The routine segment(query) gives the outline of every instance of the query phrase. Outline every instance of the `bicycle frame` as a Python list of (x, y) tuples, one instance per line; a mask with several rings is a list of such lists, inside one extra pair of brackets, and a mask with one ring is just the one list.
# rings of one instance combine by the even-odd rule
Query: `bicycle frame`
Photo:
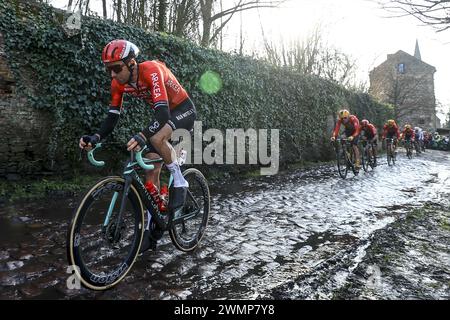
[(375, 147), (372, 141), (366, 140), (362, 140), (361, 142), (363, 146), (363, 150), (364, 152), (367, 151), (372, 150), (372, 153)]
[(404, 139), (404, 144), (407, 154), (407, 156), (412, 156), (413, 148), (413, 141), (410, 139)]
[(353, 152), (354, 155), (353, 147), (349, 141), (348, 139), (342, 138), (338, 138), (340, 139), (336, 139), (336, 141), (340, 142), (344, 152), (346, 161), (348, 166), (353, 169), (353, 165), (350, 157)]
[[(197, 201), (189, 189), (186, 194), (194, 203), (196, 210), (182, 215), (180, 209), (174, 212), (167, 214), (161, 213), (157, 204), (153, 198), (146, 189), (144, 184), (136, 169), (141, 168), (145, 170), (154, 170), (154, 164), (163, 162), (163, 158), (151, 159), (142, 158), (142, 152), (146, 149), (146, 145), (142, 150), (136, 153), (136, 161), (134, 161), (134, 151), (131, 152), (130, 160), (126, 164), (122, 175), (125, 180), (125, 184), (121, 201), (121, 205), (118, 216), (118, 221), (121, 221), (122, 215), (126, 201), (131, 184), (135, 187), (145, 207), (150, 213), (152, 218), (160, 228), (161, 230), (166, 231), (170, 229), (173, 225), (195, 217), (201, 210)], [(104, 226), (108, 225), (111, 216), (118, 198), (119, 192), (116, 191), (113, 196), (104, 222)], [(104, 161), (97, 161), (94, 156), (94, 151), (102, 146), (100, 142), (95, 148), (88, 152), (88, 159), (93, 165), (99, 167), (104, 166)], [(120, 223), (117, 223), (114, 239), (117, 240)], [(171, 173), (169, 180), (168, 187), (170, 188), (173, 182), (173, 177)]]
[[(120, 204), (119, 212), (117, 217), (118, 221), (122, 221), (122, 215), (130, 187), (133, 185), (138, 192), (140, 197), (143, 201), (145, 208), (148, 209), (153, 219), (160, 228), (165, 231), (171, 228), (173, 217), (173, 213), (165, 214), (161, 213), (157, 204), (146, 188), (142, 180), (136, 170), (139, 167), (146, 170), (154, 170), (154, 163), (163, 163), (163, 158), (153, 159), (147, 159), (142, 157), (142, 153), (146, 148), (145, 146), (142, 150), (136, 153), (136, 162), (134, 159), (134, 151), (131, 152), (130, 160), (125, 165), (122, 175), (125, 181), (125, 184)], [(119, 192), (115, 191), (108, 208), (104, 223), (104, 227), (108, 225), (110, 219), (118, 198)], [(105, 165), (104, 161), (97, 161), (94, 156), (94, 152), (101, 147), (101, 143), (98, 143), (95, 148), (88, 152), (88, 159), (94, 166), (101, 167)], [(118, 239), (120, 227), (120, 223), (117, 223), (114, 236), (114, 240)], [(173, 181), (172, 175), (170, 175), (169, 186), (170, 187)]]
[(386, 138), (386, 145), (387, 151), (391, 153), (392, 157), (393, 156), (393, 152), (392, 147), (393, 149), (394, 139), (392, 138)]

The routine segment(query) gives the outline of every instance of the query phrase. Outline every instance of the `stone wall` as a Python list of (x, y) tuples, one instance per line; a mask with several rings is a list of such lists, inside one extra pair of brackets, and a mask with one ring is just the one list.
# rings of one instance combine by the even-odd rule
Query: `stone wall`
[(9, 67), (4, 50), (2, 34), (0, 32), (0, 143), (1, 147), (0, 158), (0, 178), (5, 178), (9, 180), (16, 180), (25, 175), (39, 175), (50, 174), (49, 169), (50, 165), (47, 161), (47, 146), (52, 127), (51, 122), (52, 116), (47, 112), (33, 108), (28, 103), (17, 91), (16, 82)]

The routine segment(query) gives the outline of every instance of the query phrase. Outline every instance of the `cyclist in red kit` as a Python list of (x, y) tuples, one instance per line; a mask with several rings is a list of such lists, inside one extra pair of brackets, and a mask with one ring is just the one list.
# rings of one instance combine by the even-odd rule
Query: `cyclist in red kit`
[[(175, 157), (175, 151), (169, 142), (173, 131), (179, 128), (192, 130), (196, 116), (196, 109), (188, 94), (164, 63), (154, 60), (137, 63), (136, 58), (140, 52), (137, 46), (127, 40), (113, 40), (105, 46), (102, 53), (102, 60), (112, 78), (111, 85), (111, 100), (108, 115), (102, 124), (98, 132), (90, 136), (84, 136), (80, 139), (79, 146), (83, 149), (89, 149), (112, 132), (117, 124), (122, 108), (123, 97), (128, 94), (143, 99), (154, 112), (154, 119), (128, 141), (127, 150), (139, 151), (147, 144), (149, 151), (144, 157), (151, 159), (162, 157), (166, 166), (174, 178), (169, 194), (169, 210), (175, 210), (183, 206), (186, 198), (188, 183), (184, 178)], [(155, 169), (146, 173), (146, 185), (150, 182), (159, 189), (160, 184), (159, 177), (161, 169), (161, 164), (155, 164)], [(143, 252), (150, 246), (144, 233)], [(149, 234), (146, 229), (147, 237)]]
[(387, 138), (389, 139), (393, 139), (394, 152), (396, 153), (397, 143), (400, 136), (400, 133), (399, 128), (396, 123), (395, 120), (391, 119), (386, 122), (383, 128), (383, 133), (382, 138), (383, 140)]
[(374, 147), (373, 149), (374, 155), (373, 154), (374, 160), (374, 166), (378, 165), (377, 164), (376, 158), (377, 160), (377, 145), (378, 139), (377, 130), (375, 126), (368, 121), (368, 120), (365, 119), (361, 121), (361, 136), (363, 140), (367, 141), (372, 143)]
[(332, 135), (331, 140), (334, 141), (338, 135), (341, 125), (344, 125), (344, 133), (346, 138), (351, 142), (356, 159), (355, 164), (355, 169), (358, 170), (360, 169), (360, 156), (359, 151), (357, 145), (359, 138), (360, 131), (360, 127), (358, 118), (354, 115), (350, 115), (348, 110), (344, 109), (344, 110), (339, 111), (339, 117)]

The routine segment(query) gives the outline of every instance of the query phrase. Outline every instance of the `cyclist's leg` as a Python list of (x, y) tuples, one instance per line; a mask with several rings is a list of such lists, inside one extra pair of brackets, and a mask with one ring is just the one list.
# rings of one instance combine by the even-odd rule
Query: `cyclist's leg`
[(360, 155), (359, 150), (357, 145), (359, 140), (359, 136), (358, 136), (356, 137), (355, 137), (351, 143), (352, 143), (352, 145), (355, 157), (355, 165), (358, 170), (360, 167)]
[[(147, 225), (146, 225), (142, 244), (141, 245), (140, 253), (144, 252), (151, 248), (156, 249), (157, 242), (163, 235), (164, 231), (156, 224), (151, 222), (151, 217), (150, 213), (147, 213)], [(146, 155), (146, 158), (153, 159), (164, 158), (163, 154), (166, 150), (159, 152), (162, 150), (158, 150), (154, 143), (158, 139), (162, 139), (164, 141), (170, 139), (171, 134), (172, 130), (168, 124), (165, 125), (150, 138), (151, 145), (148, 147), (149, 151)], [(160, 163), (154, 163), (154, 170), (146, 171), (146, 181), (150, 181), (156, 186), (160, 189), (160, 175), (162, 164)], [(155, 121), (150, 125), (155, 127), (159, 124)], [(157, 135), (157, 139), (153, 138)], [(170, 150), (169, 153), (170, 156)]]
[(195, 107), (190, 99), (187, 99), (175, 109), (171, 111), (171, 115), (169, 120), (162, 130), (160, 130), (161, 134), (160, 136), (156, 135), (151, 138), (152, 143), (162, 156), (167, 167), (174, 178), (171, 192), (169, 194), (169, 209), (174, 210), (183, 205), (185, 200), (188, 184), (182, 175), (181, 170), (177, 162), (175, 150), (168, 141), (172, 135), (173, 130), (180, 129), (192, 130), (196, 116), (196, 112)]
[(376, 135), (372, 140), (372, 147), (370, 148), (372, 153), (374, 164), (378, 163), (377, 162), (377, 150), (378, 138)]
[[(151, 182), (160, 190), (160, 175), (162, 164), (160, 163), (154, 163), (154, 168), (155, 169), (146, 171), (146, 182), (150, 181)], [(153, 146), (151, 146), (148, 148), (150, 152), (149, 152), (144, 156), (148, 159), (157, 159), (161, 158), (161, 157)]]
[(391, 150), (390, 149), (390, 144), (393, 142), (388, 139), (392, 139), (393, 136), (392, 135), (388, 133), (385, 138), (384, 143), (385, 141), (386, 151), (389, 154)]

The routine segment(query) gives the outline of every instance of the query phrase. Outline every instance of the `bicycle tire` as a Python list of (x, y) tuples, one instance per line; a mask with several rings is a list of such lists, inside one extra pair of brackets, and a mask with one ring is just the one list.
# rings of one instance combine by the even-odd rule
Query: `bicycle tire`
[(412, 147), (410, 142), (408, 142), (406, 146), (407, 155), (408, 159), (412, 159)]
[(356, 156), (352, 146), (350, 146), (350, 156), (351, 154), (349, 161), (348, 165), (349, 165), (352, 170), (353, 174), (356, 176), (359, 174), (359, 170), (356, 170)]
[[(181, 251), (188, 252), (195, 250), (204, 236), (209, 219), (210, 211), (210, 194), (208, 185), (206, 179), (200, 171), (194, 168), (191, 168), (184, 171), (183, 175), (189, 183), (189, 187), (185, 205), (179, 218), (175, 217), (174, 219), (174, 223), (169, 231), (170, 238), (175, 247)], [(193, 219), (200, 218), (196, 220), (199, 222), (197, 227), (193, 222)], [(186, 236), (188, 231), (193, 231), (190, 236)], [(195, 213), (198, 209), (199, 211)]]
[(369, 151), (370, 160), (369, 164), (372, 170), (374, 170), (376, 161), (376, 155), (375, 157), (376, 152), (375, 148), (372, 144), (371, 148), (372, 154), (370, 157), (370, 153)]
[(367, 150), (367, 147), (365, 147), (364, 146), (363, 151), (361, 154), (361, 158), (362, 166), (365, 172), (368, 172), (369, 170), (369, 154)]
[(336, 149), (336, 159), (338, 168), (338, 172), (342, 179), (346, 179), (347, 174), (348, 172), (347, 159), (345, 155), (345, 150), (337, 144)]
[[(130, 250), (125, 251), (126, 258), (120, 264), (118, 268), (109, 273), (102, 271), (100, 275), (93, 271), (83, 257), (82, 238), (82, 228), (84, 220), (89, 221), (86, 217), (90, 212), (88, 212), (95, 201), (99, 200), (101, 205), (101, 197), (109, 191), (119, 192), (122, 191), (125, 184), (124, 178), (117, 176), (105, 178), (97, 182), (83, 197), (75, 211), (68, 229), (66, 246), (69, 265), (78, 267), (74, 271), (80, 281), (85, 287), (95, 290), (106, 290), (114, 286), (118, 283), (128, 274), (137, 258), (142, 241), (144, 230), (144, 207), (138, 192), (133, 185), (131, 185), (127, 196), (132, 208), (132, 215), (135, 221), (133, 238), (130, 246)], [(107, 238), (112, 236), (115, 229), (114, 225), (111, 226), (111, 234), (108, 230), (109, 225), (106, 227), (102, 225), (101, 232), (103, 238), (100, 242), (108, 243)], [(110, 219), (110, 223), (114, 223), (114, 219)], [(89, 219), (93, 219), (96, 216), (92, 215)], [(105, 218), (99, 217), (100, 222)], [(107, 195), (105, 200), (111, 199)], [(117, 199), (122, 199), (119, 195)], [(85, 241), (90, 245), (90, 241)], [(86, 227), (88, 230), (89, 223)], [(125, 239), (120, 239), (124, 242)], [(94, 226), (93, 229), (98, 228)]]

